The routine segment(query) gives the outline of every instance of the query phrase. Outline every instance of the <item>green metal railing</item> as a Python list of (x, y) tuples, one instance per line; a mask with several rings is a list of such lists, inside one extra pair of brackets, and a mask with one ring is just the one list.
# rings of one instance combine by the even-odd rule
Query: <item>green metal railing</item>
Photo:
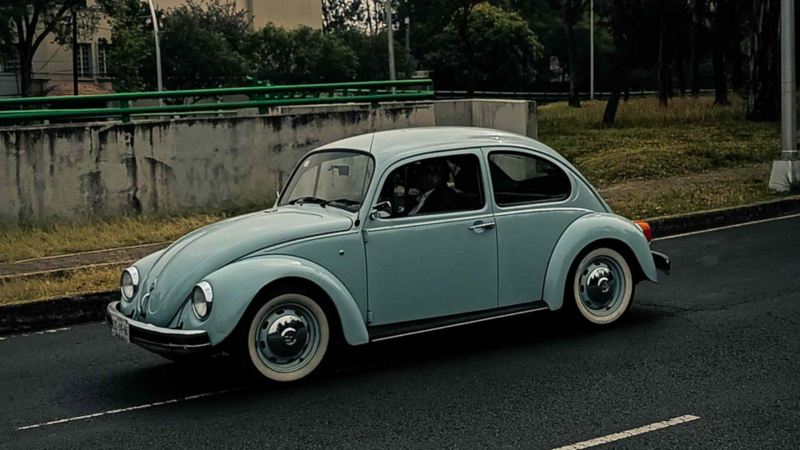
[[(128, 123), (133, 116), (147, 116), (210, 113), (217, 111), (258, 108), (260, 113), (266, 113), (267, 108), (281, 106), (347, 103), (355, 102), (376, 104), (380, 102), (429, 99), (434, 97), (433, 84), (431, 79), (411, 79), (406, 80), (333, 83), (321, 84), (263, 86), (151, 92), (140, 92), (77, 96), (35, 97), (0, 99), (0, 123), (32, 121), (82, 119), (120, 119)], [(134, 101), (167, 99), (177, 104), (143, 106), (133, 106)], [(224, 96), (247, 96), (247, 101), (220, 101)], [(204, 99), (213, 99), (208, 102), (185, 104), (186, 99), (197, 101)]]

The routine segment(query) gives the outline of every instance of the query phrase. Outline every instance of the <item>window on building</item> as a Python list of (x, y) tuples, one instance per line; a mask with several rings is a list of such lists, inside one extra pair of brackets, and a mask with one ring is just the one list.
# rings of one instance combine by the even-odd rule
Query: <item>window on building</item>
[(108, 77), (108, 58), (109, 44), (106, 39), (101, 39), (98, 41), (97, 52), (97, 73), (98, 77), (104, 78)]
[(93, 76), (92, 59), (92, 45), (88, 43), (82, 43), (78, 45), (78, 76), (84, 78), (89, 78)]
[(7, 55), (0, 55), (0, 73), (16, 73), (19, 69), (19, 59), (15, 57)]
[(493, 186), (495, 201), (500, 206), (510, 206), (528, 203), (557, 201), (566, 199), (571, 193), (571, 183), (566, 173), (556, 165), (544, 159), (519, 153), (494, 152), (489, 155), (490, 172)]

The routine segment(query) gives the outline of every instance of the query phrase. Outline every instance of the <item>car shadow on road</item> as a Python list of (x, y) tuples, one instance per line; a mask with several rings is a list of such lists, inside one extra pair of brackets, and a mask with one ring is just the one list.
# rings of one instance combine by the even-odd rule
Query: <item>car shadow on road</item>
[(180, 398), (200, 393), (242, 389), (254, 392), (288, 392), (310, 386), (321, 386), (345, 380), (372, 379), (399, 369), (404, 371), (442, 367), (452, 364), (468, 364), (472, 361), (493, 358), (513, 357), (518, 354), (561, 352), (569, 348), (584, 346), (599, 339), (615, 339), (644, 332), (665, 317), (657, 311), (645, 308), (634, 308), (624, 320), (612, 326), (602, 328), (580, 324), (559, 314), (543, 313), (493, 321), (428, 333), (356, 347), (340, 346), (332, 349), (322, 367), (310, 378), (291, 385), (261, 382), (246, 376), (232, 358), (224, 354), (196, 363), (174, 363), (164, 359), (149, 366), (115, 375), (112, 382), (125, 387), (125, 392), (135, 392), (147, 398)]

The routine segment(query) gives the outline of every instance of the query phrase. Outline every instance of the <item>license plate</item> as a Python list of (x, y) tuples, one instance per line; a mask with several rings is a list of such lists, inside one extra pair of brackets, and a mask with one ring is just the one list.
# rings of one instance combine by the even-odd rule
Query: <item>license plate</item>
[(125, 320), (116, 316), (111, 316), (112, 322), (111, 332), (112, 336), (118, 337), (126, 342), (130, 343), (130, 336), (129, 323)]

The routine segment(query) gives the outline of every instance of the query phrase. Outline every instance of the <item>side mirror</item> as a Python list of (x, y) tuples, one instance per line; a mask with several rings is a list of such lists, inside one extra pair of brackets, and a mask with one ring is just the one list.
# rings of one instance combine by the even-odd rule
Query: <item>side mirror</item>
[(386, 218), (391, 217), (392, 211), (392, 206), (390, 201), (383, 201), (374, 205), (370, 212), (369, 217), (370, 220), (374, 220), (377, 218)]

